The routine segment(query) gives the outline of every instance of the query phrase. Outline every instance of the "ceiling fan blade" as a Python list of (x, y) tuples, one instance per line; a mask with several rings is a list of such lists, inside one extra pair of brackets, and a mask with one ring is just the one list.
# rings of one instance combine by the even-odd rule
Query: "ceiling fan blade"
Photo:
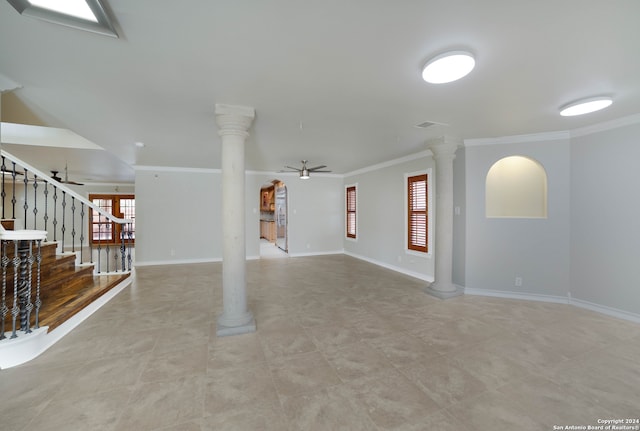
[(310, 172), (317, 173), (328, 173), (333, 171), (330, 170), (309, 170)]
[(319, 169), (325, 168), (327, 166), (325, 165), (319, 165), (319, 166), (308, 168), (306, 168), (310, 171), (315, 171)]
[(300, 171), (301, 169), (296, 168), (288, 166), (285, 166), (285, 168), (287, 168), (291, 170), (292, 171)]

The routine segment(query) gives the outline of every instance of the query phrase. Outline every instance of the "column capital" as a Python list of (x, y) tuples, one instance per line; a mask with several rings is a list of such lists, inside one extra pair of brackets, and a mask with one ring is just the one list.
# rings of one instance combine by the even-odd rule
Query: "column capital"
[(426, 143), (427, 148), (431, 151), (433, 155), (435, 160), (442, 158), (450, 157), (451, 159), (455, 158), (455, 153), (460, 145), (461, 145), (461, 141), (455, 138), (448, 136), (441, 136), (428, 140)]
[(244, 137), (248, 137), (248, 131), (255, 117), (255, 109), (251, 107), (235, 105), (215, 104), (215, 110), (216, 122), (218, 126), (220, 136), (229, 135), (239, 135)]

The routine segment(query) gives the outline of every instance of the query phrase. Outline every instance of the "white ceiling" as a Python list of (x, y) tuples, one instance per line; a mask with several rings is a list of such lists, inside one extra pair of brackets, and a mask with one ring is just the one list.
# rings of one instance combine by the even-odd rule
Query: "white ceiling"
[[(244, 105), (256, 108), (256, 119), (246, 146), (247, 170), (274, 171), (308, 158), (310, 165), (325, 164), (336, 173), (344, 173), (424, 150), (427, 138), (445, 134), (466, 138), (483, 138), (568, 130), (640, 113), (640, 2), (636, 0), (482, 0), (354, 0), (344, 1), (258, 0), (173, 2), (146, 0), (107, 0), (121, 37), (114, 39), (21, 16), (5, 1), (0, 1), (0, 74), (22, 86), (12, 94), (45, 125), (72, 130), (121, 159), (111, 167), (113, 179), (133, 178), (133, 165), (209, 168), (220, 168), (220, 144), (214, 117), (215, 103)], [(461, 81), (437, 86), (421, 81), (421, 67), (430, 57), (447, 49), (465, 48), (476, 54), (476, 69)], [(615, 103), (606, 110), (581, 117), (560, 118), (557, 108), (579, 98), (611, 94)], [(47, 148), (29, 146), (20, 151), (26, 160), (39, 160), (41, 170), (47, 170)], [(421, 130), (413, 126), (426, 121), (450, 124)], [(70, 168), (80, 181), (93, 176), (76, 166)], [(134, 142), (145, 142), (146, 148), (136, 149)], [(3, 119), (13, 116), (5, 109)]]

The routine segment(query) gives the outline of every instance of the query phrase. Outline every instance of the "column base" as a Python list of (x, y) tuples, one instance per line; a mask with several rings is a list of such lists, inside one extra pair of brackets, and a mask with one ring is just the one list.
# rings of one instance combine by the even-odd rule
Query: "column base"
[(436, 297), (440, 299), (449, 299), (455, 297), (460, 296), (464, 294), (464, 289), (460, 287), (453, 285), (454, 290), (447, 290), (447, 291), (432, 289), (433, 283), (426, 287), (423, 291), (428, 294), (432, 296)]
[(250, 311), (248, 313), (248, 319), (244, 320), (238, 324), (228, 322), (224, 313), (218, 318), (217, 323), (216, 336), (229, 336), (255, 332), (256, 330), (256, 323), (254, 318)]

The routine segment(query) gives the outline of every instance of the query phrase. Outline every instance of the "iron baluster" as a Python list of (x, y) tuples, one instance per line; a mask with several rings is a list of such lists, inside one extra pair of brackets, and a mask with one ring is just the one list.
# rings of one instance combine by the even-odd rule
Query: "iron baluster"
[(6, 218), (5, 217), (5, 200), (6, 196), (5, 185), (5, 175), (6, 169), (5, 160), (5, 156), (2, 156), (2, 165), (1, 163), (2, 179), (1, 195), (2, 201), (2, 219)]
[(80, 233), (80, 264), (84, 263), (83, 254), (83, 243), (85, 238), (84, 237), (84, 223), (85, 209), (85, 205), (83, 201), (81, 204), (81, 209), (80, 216), (81, 214)]
[(37, 196), (38, 180), (37, 175), (34, 174), (34, 182), (33, 186), (34, 196), (34, 206), (33, 210), (34, 218), (34, 230), (37, 230), (37, 216), (38, 212), (37, 203)]
[(61, 203), (62, 209), (62, 218), (61, 237), (61, 250), (64, 254), (65, 231), (66, 232), (65, 220), (66, 210), (66, 193), (63, 189), (62, 194), (63, 192), (62, 205)]
[(128, 222), (128, 226), (129, 225), (127, 234), (128, 240), (128, 250), (127, 259), (128, 267), (127, 265), (128, 271), (131, 271), (132, 263), (132, 257), (131, 253), (133, 238), (132, 239), (133, 231), (133, 224)]
[(71, 207), (72, 217), (72, 229), (71, 233), (72, 237), (72, 252), (76, 253), (75, 252), (75, 237), (76, 233), (75, 224), (75, 208), (76, 210), (75, 201), (75, 197), (72, 196), (72, 203)]
[(53, 241), (56, 242), (57, 240), (57, 223), (58, 225), (57, 216), (57, 188), (54, 184), (53, 205), (54, 209), (53, 220), (52, 225), (53, 223)]
[(25, 249), (24, 260), (22, 263), (22, 267), (24, 267), (24, 271), (21, 271), (22, 273), (24, 288), (24, 301), (23, 299), (24, 308), (21, 314), (21, 329), (26, 333), (31, 333), (30, 324), (30, 317), (34, 306), (31, 301), (32, 289), (32, 267), (34, 262), (33, 249), (33, 241), (29, 240), (23, 242), (28, 243), (28, 249), (25, 243), (23, 245)]
[(44, 229), (46, 232), (47, 228), (47, 223), (49, 218), (48, 213), (48, 195), (49, 193), (48, 188), (48, 184), (45, 180), (43, 193), (44, 195), (44, 218), (43, 216), (44, 224)]
[[(0, 325), (0, 340), (5, 339), (5, 319), (7, 315), (9, 310), (6, 304), (6, 289), (7, 285), (6, 281), (7, 271), (7, 267), (10, 261), (7, 255), (7, 242), (2, 240), (2, 255), (1, 259), (2, 273), (2, 302), (0, 306), (0, 312), (1, 316)], [(4, 164), (4, 156), (3, 158), (3, 166)]]
[(12, 197), (11, 201), (12, 205), (12, 219), (15, 219), (15, 206), (17, 202), (16, 195), (16, 163), (12, 161), (12, 173), (11, 171), (12, 179)]
[(106, 264), (106, 272), (109, 273), (109, 269), (110, 253), (111, 248), (110, 245), (107, 244), (105, 248), (106, 260), (105, 258)]
[(102, 216), (99, 212), (98, 215), (98, 236), (97, 257), (97, 270), (98, 274), (101, 273), (101, 265), (102, 233)]
[(28, 172), (26, 168), (24, 171), (24, 177), (23, 181), (24, 185), (24, 195), (25, 197), (23, 206), (24, 212), (24, 227), (26, 230), (27, 226), (27, 212), (29, 207), (28, 202)]
[(13, 276), (14, 280), (14, 300), (13, 307), (11, 311), (12, 317), (12, 334), (10, 338), (13, 339), (17, 337), (16, 332), (16, 323), (17, 317), (19, 313), (18, 298), (18, 275), (20, 263), (20, 259), (18, 255), (18, 240), (13, 240), (14, 247), (14, 251), (13, 266), (14, 272)]
[(40, 296), (41, 286), (41, 262), (42, 258), (41, 253), (41, 244), (42, 240), (38, 239), (37, 242), (37, 250), (36, 261), (37, 265), (36, 282), (36, 288), (35, 311), (35, 329), (39, 329), (39, 311), (41, 307), (42, 303)]
[(126, 249), (125, 248), (125, 237), (127, 234), (127, 223), (123, 223), (121, 226), (123, 230), (122, 232), (121, 230), (121, 239), (120, 250), (122, 266), (121, 265), (122, 272), (125, 272), (125, 253)]

